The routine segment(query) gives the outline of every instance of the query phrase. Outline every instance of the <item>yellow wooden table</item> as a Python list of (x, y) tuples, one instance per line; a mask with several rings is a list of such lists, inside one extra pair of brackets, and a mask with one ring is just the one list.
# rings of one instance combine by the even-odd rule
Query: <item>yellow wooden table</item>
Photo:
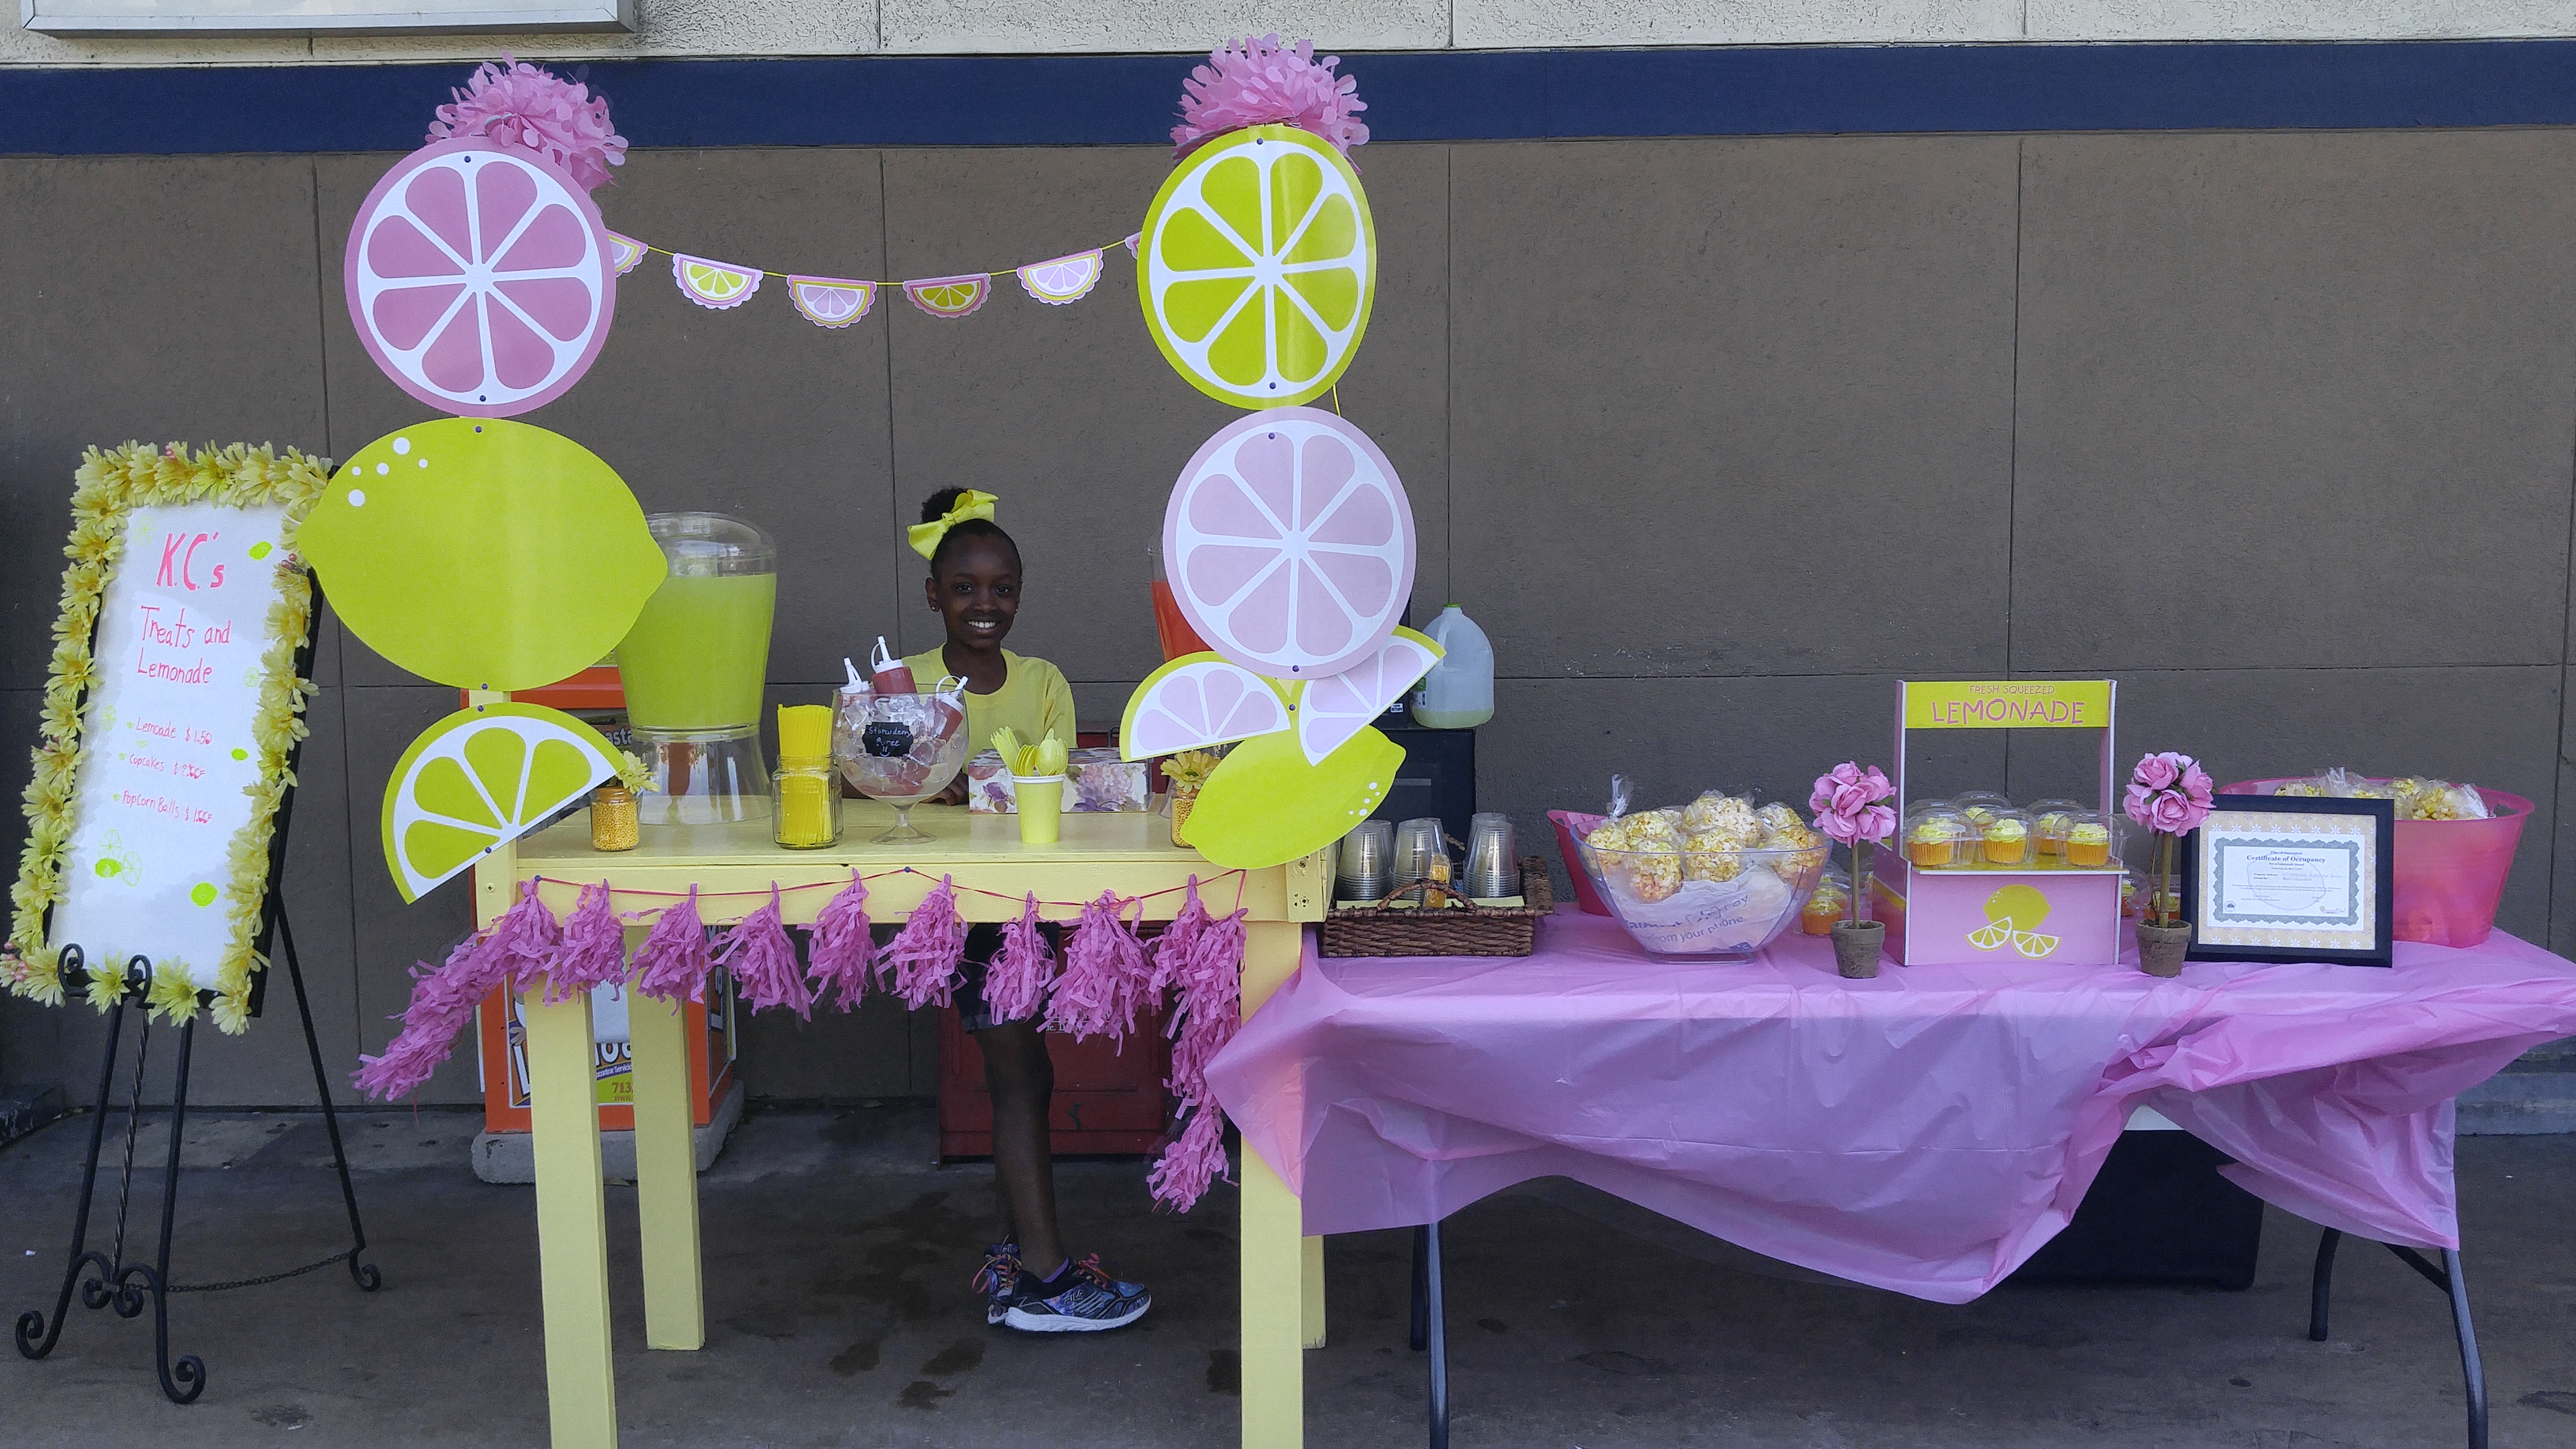
[[(855, 869), (867, 877), (909, 866), (916, 872), (868, 880), (867, 915), (879, 925), (902, 921), (945, 874), (954, 878), (959, 915), (970, 921), (1016, 920), (1030, 891), (1048, 918), (1069, 920), (1104, 890), (1144, 899), (1145, 919), (1173, 918), (1194, 875), (1210, 912), (1248, 911), (1242, 1009), (1248, 1016), (1297, 968), (1303, 923), (1321, 919), (1331, 880), (1326, 853), (1238, 876), (1169, 843), (1166, 819), (1142, 814), (1067, 814), (1057, 846), (1022, 845), (1014, 817), (917, 806), (912, 818), (936, 840), (889, 847), (866, 843), (893, 822), (890, 808), (851, 799), (840, 847), (790, 852), (771, 843), (768, 823), (648, 829), (638, 850), (606, 855), (590, 849), (586, 814), (497, 850), (476, 866), (477, 916), (488, 927), (532, 878), (557, 916), (568, 916), (583, 884), (606, 882), (620, 913), (649, 909), (698, 886), (700, 915), (710, 926), (735, 922), (765, 904), (775, 883), (788, 924), (809, 924)], [(525, 993), (548, 1390), (554, 1449), (607, 1449), (617, 1443), (601, 1157), (594, 1092), (592, 1028), (587, 997), (547, 1007), (541, 989)], [(686, 1055), (680, 1015), (639, 999), (629, 1013), (647, 1346), (692, 1351), (704, 1345), (700, 1234)], [(1321, 1239), (1301, 1241), (1299, 1202), (1256, 1154), (1241, 1155), (1242, 1441), (1248, 1447), (1302, 1444), (1302, 1348), (1322, 1343)], [(629, 928), (630, 953), (644, 930)]]

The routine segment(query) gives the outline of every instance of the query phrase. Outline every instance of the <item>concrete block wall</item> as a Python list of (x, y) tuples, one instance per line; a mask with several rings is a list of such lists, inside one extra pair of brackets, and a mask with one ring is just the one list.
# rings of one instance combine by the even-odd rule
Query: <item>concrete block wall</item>
[[(2576, 484), (2576, 132), (2497, 131), (1832, 137), (1370, 146), (1360, 157), (1384, 249), (1383, 295), (1339, 400), (1406, 477), (1421, 537), (1417, 612), (1461, 601), (1495, 636), (1501, 712), (1481, 737), (1482, 797), (1538, 837), (1545, 808), (1594, 803), (1615, 768), (1664, 798), (1722, 782), (1789, 799), (1836, 759), (1885, 759), (1895, 678), (2108, 673), (2123, 681), (2123, 747), (2197, 749), (2225, 779), (2341, 764), (2463, 777), (2537, 800), (2502, 916), (2508, 930), (2576, 947), (2576, 824), (2560, 808)], [(896, 525), (936, 486), (989, 487), (1026, 549), (1032, 582), (1017, 646), (1063, 664), (1087, 716), (1108, 719), (1156, 658), (1141, 557), (1173, 474), (1230, 412), (1174, 378), (1145, 339), (1124, 272), (1074, 307), (1038, 308), (1009, 287), (973, 319), (940, 323), (900, 302), (846, 332), (816, 330), (766, 294), (738, 312), (695, 308), (651, 265), (626, 278), (613, 336), (584, 384), (530, 420), (583, 441), (618, 468), (650, 508), (713, 507), (754, 519), (781, 539), (783, 582), (772, 694), (812, 699), (877, 632), (915, 649), (935, 638)], [(271, 441), (337, 457), (422, 416), (361, 354), (338, 296), (342, 237), (389, 154), (0, 158), (0, 762), (30, 740), (72, 473), (83, 445), (138, 439)], [(612, 226), (660, 245), (787, 269), (883, 278), (1006, 264), (1126, 235), (1169, 165), (1158, 148), (747, 148), (639, 152), (601, 199)], [(388, 1039), (413, 959), (437, 957), (468, 924), (461, 889), (401, 907), (378, 858), (376, 810), (394, 758), (455, 701), (331, 629), (325, 641), (288, 889), (334, 1072)], [(745, 1065), (755, 1096), (859, 1098), (929, 1091), (927, 1024), (874, 1005), (854, 1018), (754, 1020)], [(248, 1105), (306, 1101), (306, 1069), (281, 992), (248, 1038), (200, 1043), (199, 1100)], [(0, 1002), (0, 1055), (14, 1080), (78, 1082), (94, 1059), (94, 1017)], [(2039, 742), (1956, 743), (1927, 783), (2056, 793), (2071, 767)], [(475, 1098), (471, 1050), (438, 1075), (424, 1101)]]

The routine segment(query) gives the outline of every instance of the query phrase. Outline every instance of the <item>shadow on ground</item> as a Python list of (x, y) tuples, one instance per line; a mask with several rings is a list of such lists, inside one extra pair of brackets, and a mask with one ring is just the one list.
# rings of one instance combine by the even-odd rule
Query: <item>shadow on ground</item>
[[(1451, 1219), (1449, 1265), (1456, 1445), (1509, 1446), (2215, 1446), (2276, 1449), (2461, 1443), (2462, 1385), (2442, 1299), (2389, 1255), (2346, 1248), (2332, 1343), (2305, 1341), (2306, 1271), (2317, 1229), (2274, 1212), (2254, 1289), (2012, 1288), (1950, 1308), (1840, 1284), (1730, 1247), (1569, 1183), (1551, 1180), (1490, 1199)], [(1073, 1162), (1060, 1172), (1069, 1236), (1156, 1290), (1157, 1310), (1135, 1329), (1091, 1338), (1027, 1337), (987, 1328), (969, 1285), (992, 1206), (986, 1169), (931, 1165), (934, 1125), (926, 1108), (755, 1113), (703, 1183), (709, 1343), (697, 1354), (644, 1351), (632, 1187), (608, 1188), (624, 1446), (1210, 1446), (1236, 1442), (1240, 1384), (1233, 1195), (1222, 1187), (1187, 1217), (1150, 1211), (1139, 1162)], [(466, 1166), (477, 1114), (423, 1111), (346, 1118), (382, 1292), (362, 1295), (337, 1268), (259, 1288), (174, 1299), (172, 1350), (206, 1359), (210, 1386), (195, 1406), (169, 1406), (152, 1382), (150, 1324), (74, 1307), (60, 1349), (43, 1363), (0, 1358), (0, 1389), (11, 1446), (542, 1445), (546, 1439), (532, 1190), (479, 1183)], [(2488, 1364), (2498, 1446), (2561, 1444), (2576, 1434), (2576, 1262), (2562, 1225), (2576, 1193), (2576, 1136), (2462, 1139), (2459, 1143), (2468, 1272)], [(190, 1122), (175, 1273), (184, 1282), (252, 1276), (333, 1252), (345, 1228), (318, 1117), (204, 1113)], [(1422, 1443), (1423, 1359), (1405, 1348), (1407, 1233), (1334, 1238), (1330, 1247), (1331, 1345), (1307, 1356), (1309, 1442), (1320, 1447)], [(52, 1309), (88, 1121), (72, 1118), (0, 1153), (0, 1310)]]

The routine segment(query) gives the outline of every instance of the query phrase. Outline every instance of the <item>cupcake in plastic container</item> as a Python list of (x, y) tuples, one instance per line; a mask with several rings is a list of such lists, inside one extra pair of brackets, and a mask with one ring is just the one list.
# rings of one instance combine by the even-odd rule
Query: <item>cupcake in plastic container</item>
[(2036, 854), (2030, 817), (2019, 810), (2006, 809), (1995, 813), (1984, 822), (1979, 832), (1979, 860), (1985, 865), (2003, 867), (2029, 867), (2033, 862)]
[(2111, 860), (2112, 832), (2109, 825), (2098, 812), (2078, 811), (2070, 823), (2063, 844), (2063, 854), (2068, 867), (2099, 868), (2107, 866)]
[(1967, 863), (1964, 858), (1975, 837), (1974, 828), (1960, 811), (1945, 803), (1934, 802), (1916, 806), (1903, 822), (1904, 851), (1911, 865), (1929, 869), (1951, 868)]

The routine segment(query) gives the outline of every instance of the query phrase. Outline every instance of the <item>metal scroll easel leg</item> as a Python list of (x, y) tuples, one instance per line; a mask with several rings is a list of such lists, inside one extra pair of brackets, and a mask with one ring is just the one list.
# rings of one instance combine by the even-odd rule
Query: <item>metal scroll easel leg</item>
[(293, 939), (280, 894), (272, 890), (269, 907), (279, 938), (280, 952), (287, 965), (316, 1083), (317, 1095), (334, 1156), (334, 1164), (350, 1222), (352, 1245), (344, 1256), (352, 1279), (362, 1291), (375, 1291), (382, 1281), (378, 1268), (360, 1261), (367, 1243), (334, 1104), (332, 1086), (325, 1067)]
[[(42, 1360), (57, 1345), (77, 1282), (84, 1267), (92, 1270), (91, 1288), (82, 1295), (87, 1306), (95, 1308), (106, 1302), (104, 1284), (115, 1273), (115, 1265), (107, 1256), (87, 1249), (86, 1239), (93, 1202), (95, 1181), (113, 1087), (125, 1005), (122, 997), (109, 1013), (108, 1028), (69, 1253), (54, 1312), (50, 1319), (35, 1309), (22, 1313), (15, 1324), (15, 1343), (24, 1357)], [(61, 968), (70, 979), (81, 980), (86, 966), (80, 949), (73, 945), (62, 952)]]
[[(2488, 1449), (2489, 1431), (2486, 1386), (2469, 1306), (2461, 1257), (2456, 1250), (2444, 1249), (2438, 1266), (2413, 1248), (2387, 1243), (2389, 1250), (2445, 1294), (2450, 1306), (2464, 1374), (2467, 1409), (2467, 1443), (2470, 1449)], [(2328, 1336), (2328, 1317), (2332, 1271), (2337, 1248), (2343, 1235), (2338, 1230), (2326, 1229), (2320, 1244), (2312, 1280), (2310, 1340), (2324, 1342)]]

